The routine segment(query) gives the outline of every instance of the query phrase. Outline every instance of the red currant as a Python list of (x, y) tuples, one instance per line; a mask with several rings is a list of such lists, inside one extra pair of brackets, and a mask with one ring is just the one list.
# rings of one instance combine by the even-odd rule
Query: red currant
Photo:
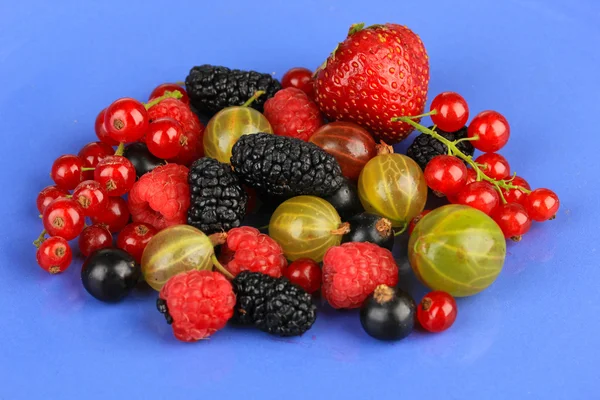
[(156, 87), (152, 92), (149, 97), (149, 102), (156, 98), (163, 96), (167, 91), (172, 92), (178, 91), (183, 95), (179, 100), (188, 105), (190, 104), (189, 96), (188, 95), (184, 88), (179, 85), (172, 83), (165, 83)]
[[(84, 167), (89, 168), (95, 168), (100, 160), (107, 156), (115, 154), (113, 148), (105, 143), (101, 142), (92, 142), (85, 145), (80, 151), (78, 155), (83, 161)], [(84, 171), (84, 179), (89, 180), (93, 179), (94, 171)]]
[(291, 69), (284, 74), (281, 81), (282, 88), (286, 88), (291, 87), (297, 88), (303, 91), (307, 94), (309, 98), (314, 99), (314, 89), (313, 72), (306, 68), (301, 67), (297, 67)]
[(37, 197), (36, 202), (37, 208), (41, 215), (49, 203), (50, 204), (54, 200), (58, 198), (65, 197), (69, 195), (68, 191), (61, 189), (55, 186), (48, 186), (41, 190)]
[(116, 197), (121, 196), (129, 192), (134, 184), (136, 179), (136, 172), (132, 163), (126, 157), (113, 155), (105, 157), (98, 163), (94, 172), (94, 180), (100, 183), (106, 190), (109, 196)]
[(311, 259), (307, 258), (302, 258), (292, 262), (284, 272), (284, 276), (289, 279), (291, 283), (295, 284), (303, 288), (307, 293), (311, 294), (317, 291), (321, 288), (322, 280), (322, 273), (321, 269), (317, 263)]
[[(526, 193), (518, 189), (503, 189), (502, 193), (507, 203), (518, 203), (524, 205), (527, 197)], [(524, 188), (530, 190), (530, 186), (526, 180), (518, 176), (516, 176), (510, 183), (512, 185)]]
[(422, 212), (412, 219), (409, 225), (408, 229), (409, 235), (412, 234), (413, 231), (416, 225), (423, 217), (431, 212), (431, 210), (423, 210)]
[(43, 269), (52, 274), (56, 274), (62, 272), (68, 268), (72, 260), (72, 251), (67, 241), (61, 237), (55, 236), (47, 239), (41, 244), (36, 253), (37, 264)]
[(470, 168), (467, 168), (467, 176), (465, 184), (466, 185), (477, 181), (477, 173), (474, 169)]
[(82, 207), (86, 216), (98, 215), (106, 211), (108, 204), (108, 195), (105, 189), (96, 181), (88, 180), (81, 183), (74, 189), (73, 197)]
[(474, 117), (468, 127), (467, 133), (469, 138), (478, 137), (478, 140), (471, 141), (472, 145), (477, 149), (484, 152), (495, 152), (501, 149), (508, 142), (510, 134), (510, 128), (508, 122), (504, 116), (497, 112), (488, 110), (480, 113)]
[(128, 224), (130, 217), (130, 213), (126, 201), (120, 197), (109, 197), (107, 209), (104, 213), (96, 216), (92, 216), (91, 219), (94, 224), (101, 224), (107, 226), (110, 232), (119, 232)]
[(43, 212), (43, 221), (44, 227), (50, 236), (59, 236), (68, 241), (77, 237), (81, 232), (84, 226), (84, 221), (85, 217), (84, 212), (78, 202), (70, 198), (58, 198), (50, 203)]
[(163, 118), (153, 121), (149, 126), (149, 130), (146, 136), (146, 143), (149, 151), (156, 157), (164, 159), (169, 159), (177, 156), (182, 149), (183, 128), (178, 122), (170, 118)]
[(83, 179), (83, 160), (77, 156), (73, 155), (62, 155), (54, 161), (51, 171), (51, 177), (59, 188), (66, 190), (73, 190)]
[(451, 327), (455, 321), (457, 316), (457, 306), (454, 298), (448, 293), (440, 291), (434, 291), (427, 294), (420, 303), (417, 308), (417, 318), (421, 326), (427, 331), (436, 333), (444, 331)]
[(545, 188), (541, 188), (533, 191), (525, 198), (525, 207), (531, 219), (540, 222), (546, 221), (555, 217), (560, 205), (559, 197), (551, 190)]
[(515, 203), (508, 203), (499, 206), (493, 213), (492, 217), (499, 226), (504, 234), (505, 238), (511, 238), (515, 241), (519, 241), (524, 234), (528, 232), (531, 226), (531, 220), (526, 210), (522, 205)]
[(136, 142), (145, 135), (148, 128), (149, 121), (147, 111), (144, 105), (140, 102), (131, 98), (121, 98), (112, 103), (106, 110), (105, 115), (105, 128), (111, 138), (121, 143), (125, 143)]
[(97, 116), (95, 122), (95, 132), (100, 141), (110, 146), (115, 146), (119, 144), (118, 142), (111, 138), (106, 130), (105, 125), (105, 115), (106, 109), (102, 109)]
[(468, 174), (466, 166), (461, 160), (456, 157), (447, 155), (440, 155), (433, 158), (427, 165), (424, 172), (425, 179), (428, 186), (435, 191), (447, 195), (454, 195), (464, 187)]
[(82, 255), (86, 257), (98, 250), (112, 247), (113, 238), (111, 233), (105, 225), (91, 225), (84, 229), (79, 237), (78, 242), (79, 249)]
[(433, 100), (430, 107), (431, 111), (436, 110), (437, 114), (431, 115), (432, 122), (440, 129), (447, 132), (454, 132), (460, 130), (467, 123), (469, 115), (469, 111), (467, 103), (462, 96), (455, 92), (444, 92), (437, 95)]
[(119, 234), (117, 238), (117, 247), (125, 251), (135, 258), (137, 263), (141, 263), (142, 254), (147, 244), (157, 232), (157, 229), (145, 223), (131, 223), (124, 228)]
[(510, 175), (510, 166), (508, 162), (502, 155), (495, 153), (486, 153), (479, 156), (479, 157), (474, 161), (482, 166), (481, 168), (484, 173), (489, 177), (498, 180), (502, 180), (507, 179)]
[(494, 187), (490, 183), (483, 181), (472, 183), (464, 187), (458, 194), (456, 198), (457, 204), (463, 204), (477, 209), (489, 215), (497, 208), (500, 202), (499, 194)]

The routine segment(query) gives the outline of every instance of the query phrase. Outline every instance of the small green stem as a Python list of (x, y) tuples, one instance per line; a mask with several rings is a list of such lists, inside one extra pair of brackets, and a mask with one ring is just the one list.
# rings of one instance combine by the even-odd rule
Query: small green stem
[(124, 143), (120, 142), (118, 146), (116, 152), (115, 150), (115, 155), (117, 156), (121, 156), (124, 154), (124, 150), (125, 146)]
[(264, 230), (269, 228), (269, 225), (264, 225), (266, 226), (262, 226), (257, 229), (261, 230)]
[(454, 142), (456, 144), (463, 142), (470, 141), (474, 141), (479, 140), (479, 136), (476, 136), (472, 137), (467, 137), (459, 139)]
[(227, 270), (223, 266), (218, 260), (215, 254), (214, 253), (211, 257), (213, 264), (219, 272), (226, 276), (226, 277), (231, 280), (235, 277)]
[(248, 107), (256, 100), (266, 92), (264, 91), (258, 90), (260, 91), (256, 91), (253, 96), (248, 99), (242, 106), (244, 107)]
[(176, 81), (175, 84), (181, 86), (185, 86), (185, 82), (183, 81)]
[(404, 233), (407, 229), (409, 224), (405, 222), (401, 228), (400, 230), (394, 232), (394, 236), (398, 236)]
[(82, 166), (81, 171), (93, 171), (96, 169), (93, 167), (83, 167)]
[(45, 237), (47, 233), (48, 232), (44, 229), (39, 236), (33, 243), (36, 248), (39, 248), (41, 244), (45, 241)]
[(433, 115), (435, 115), (437, 114), (437, 110), (433, 109), (435, 110), (430, 111), (430, 112), (417, 115), (411, 116), (405, 116), (407, 117), (405, 118), (416, 119)]
[(180, 91), (177, 90), (173, 91), (165, 91), (163, 95), (154, 99), (149, 102), (144, 104), (144, 105), (147, 110), (153, 106), (157, 104), (163, 100), (170, 98), (180, 99), (184, 96), (183, 95)]
[(394, 122), (398, 121), (407, 123), (420, 132), (430, 135), (446, 146), (451, 154), (463, 160), (476, 171), (478, 181), (485, 181), (491, 184), (496, 188), (504, 202), (506, 202), (502, 193), (502, 189), (516, 189), (528, 194), (531, 191), (523, 187), (511, 184), (513, 178), (509, 180), (497, 180), (489, 177), (482, 171), (478, 163), (473, 161), (472, 157), (465, 154), (458, 149), (456, 145), (459, 141), (451, 141), (447, 139), (433, 130), (425, 127), (417, 123), (411, 119), (413, 117), (395, 117), (391, 119)]

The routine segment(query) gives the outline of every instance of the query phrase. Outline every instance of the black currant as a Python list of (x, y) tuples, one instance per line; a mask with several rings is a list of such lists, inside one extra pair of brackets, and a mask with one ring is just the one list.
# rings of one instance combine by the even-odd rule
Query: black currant
[(399, 340), (404, 338), (411, 333), (415, 325), (416, 307), (415, 303), (411, 296), (397, 288), (393, 288), (385, 285), (379, 285), (375, 290), (365, 301), (361, 307), (360, 314), (360, 319), (363, 329), (371, 336), (380, 340)]
[(123, 154), (133, 165), (136, 171), (138, 180), (141, 176), (159, 166), (166, 164), (164, 160), (158, 158), (151, 154), (145, 143), (137, 143), (133, 143), (125, 147), (124, 154)]
[(342, 243), (351, 242), (371, 242), (387, 249), (392, 250), (394, 243), (394, 233), (392, 229), (392, 222), (388, 219), (374, 214), (366, 213), (361, 213), (350, 218), (346, 221), (350, 224), (350, 231), (342, 236)]
[(133, 257), (124, 251), (119, 249), (108, 248), (99, 250), (93, 253), (87, 258), (82, 267), (81, 276), (84, 287), (88, 293), (99, 300), (106, 302), (115, 302), (120, 300), (128, 294), (137, 284), (141, 275), (141, 268), (135, 261)]
[(345, 178), (340, 188), (333, 194), (324, 198), (327, 201), (335, 208), (343, 221), (345, 221), (355, 215), (365, 211), (360, 201), (356, 184)]

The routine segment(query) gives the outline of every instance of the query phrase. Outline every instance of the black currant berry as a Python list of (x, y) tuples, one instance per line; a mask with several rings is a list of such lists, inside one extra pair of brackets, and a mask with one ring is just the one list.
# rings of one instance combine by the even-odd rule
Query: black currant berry
[(115, 302), (120, 300), (128, 294), (136, 285), (141, 275), (141, 269), (132, 256), (122, 250), (109, 248), (99, 250), (91, 254), (86, 260), (83, 265), (81, 275), (83, 285), (87, 292), (99, 300), (106, 302)]
[(374, 214), (366, 213), (361, 213), (350, 218), (346, 221), (350, 224), (350, 231), (342, 236), (342, 243), (351, 242), (370, 242), (382, 247), (386, 248), (391, 251), (394, 244), (394, 234), (391, 221), (388, 219)]
[(335, 208), (343, 221), (345, 221), (355, 215), (365, 211), (360, 201), (356, 184), (345, 178), (344, 181), (339, 189), (333, 195), (323, 198), (327, 201)]
[(380, 340), (399, 340), (404, 338), (410, 334), (414, 328), (416, 311), (416, 306), (414, 301), (410, 295), (398, 289), (383, 285), (379, 285), (371, 295), (366, 299), (361, 308), (360, 313), (360, 319), (363, 329), (371, 336)]
[(136, 171), (138, 180), (141, 176), (159, 166), (166, 164), (164, 160), (158, 158), (151, 154), (145, 143), (137, 143), (133, 143), (125, 147), (124, 154), (123, 154), (133, 165)]

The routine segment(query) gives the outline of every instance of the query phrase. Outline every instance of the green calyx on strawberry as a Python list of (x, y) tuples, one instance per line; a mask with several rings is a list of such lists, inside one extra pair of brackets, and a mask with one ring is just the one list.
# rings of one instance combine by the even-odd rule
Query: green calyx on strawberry
[(429, 80), (429, 66), (428, 57), (422, 42), (416, 34), (406, 27), (394, 24), (374, 25), (365, 28), (363, 23), (351, 25), (347, 38), (338, 46), (316, 73), (315, 86), (316, 100), (321, 110), (329, 120), (339, 120), (355, 122), (371, 132), (376, 138), (392, 144), (401, 141), (412, 131), (412, 127), (405, 123), (393, 123), (389, 120), (396, 115), (411, 116), (423, 113), (426, 100)]

